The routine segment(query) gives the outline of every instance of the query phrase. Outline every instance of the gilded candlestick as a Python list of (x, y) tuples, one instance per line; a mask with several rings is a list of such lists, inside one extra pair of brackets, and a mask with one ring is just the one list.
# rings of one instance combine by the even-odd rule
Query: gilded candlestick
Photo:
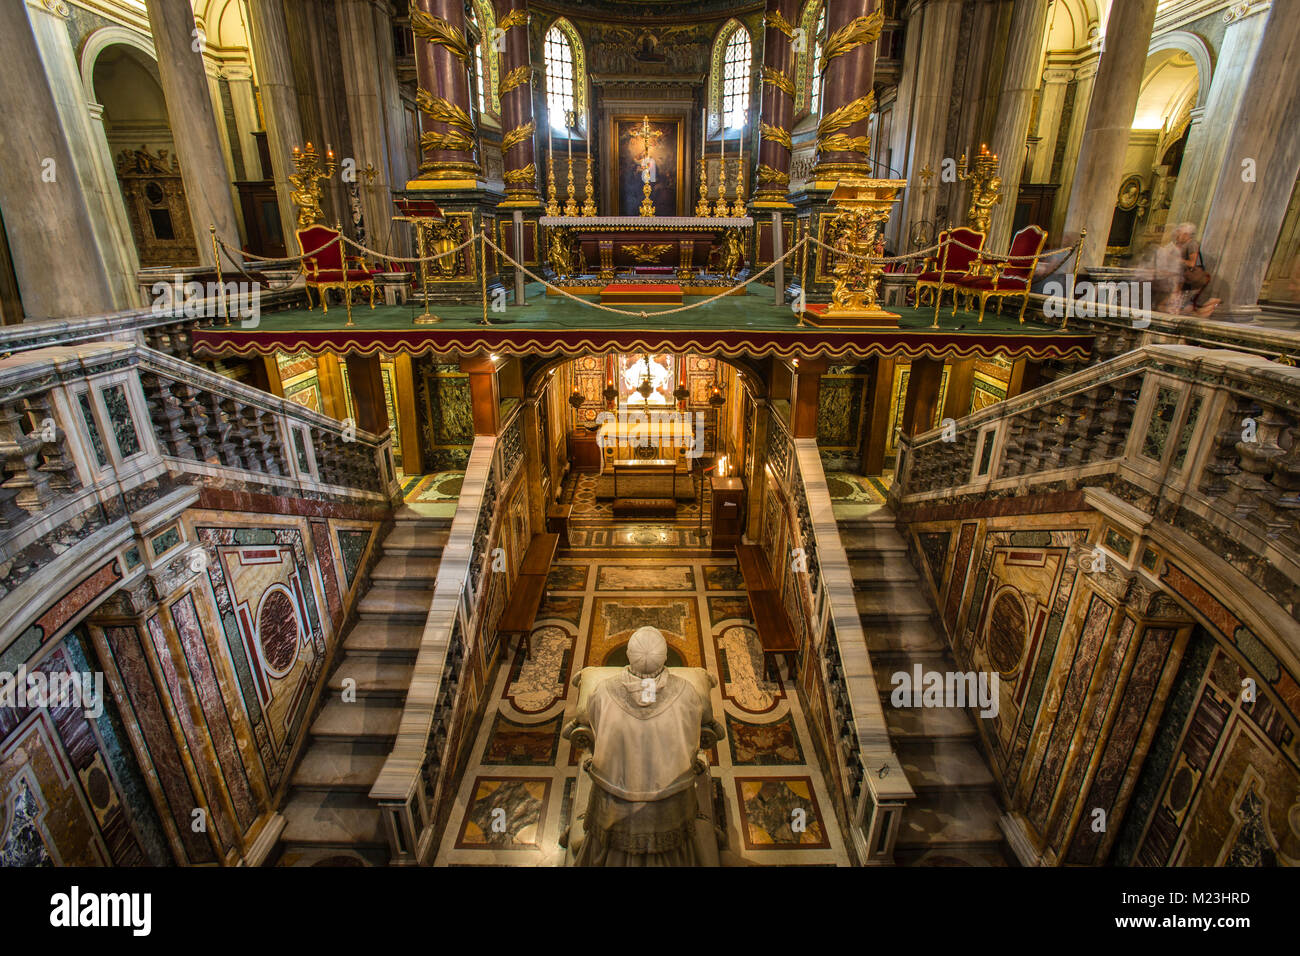
[(746, 214), (743, 175), (743, 158), (736, 158), (735, 196), (730, 213), (733, 218), (743, 218)]
[(570, 217), (576, 217), (579, 213), (579, 207), (576, 201), (576, 193), (573, 162), (571, 154), (568, 159), (567, 199), (564, 208), (564, 215)]
[(589, 218), (597, 216), (598, 212), (596, 204), (594, 200), (594, 186), (592, 172), (592, 162), (590, 152), (590, 147), (588, 144), (588, 151), (586, 169), (585, 201), (582, 208), (582, 215)]
[(552, 217), (558, 217), (560, 214), (560, 208), (558, 200), (558, 194), (555, 176), (553, 150), (548, 157), (548, 200), (546, 208), (546, 215)]
[(710, 214), (710, 208), (707, 196), (707, 164), (705, 158), (702, 156), (699, 166), (699, 198), (695, 210), (695, 215), (700, 218), (708, 218)]
[(720, 161), (717, 197), (713, 206), (712, 216), (715, 218), (727, 218), (729, 214), (728, 206), (726, 196), (726, 190), (725, 155)]

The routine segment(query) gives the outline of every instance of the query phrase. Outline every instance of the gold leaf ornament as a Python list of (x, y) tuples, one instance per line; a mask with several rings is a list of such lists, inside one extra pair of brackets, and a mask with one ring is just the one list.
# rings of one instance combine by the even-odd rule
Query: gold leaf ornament
[(782, 146), (788, 150), (792, 150), (792, 137), (790, 133), (784, 129), (762, 121), (761, 126), (762, 138), (767, 141), (775, 142)]
[(850, 126), (868, 117), (875, 107), (875, 97), (873, 91), (868, 94), (843, 106), (824, 117), (818, 127), (818, 138), (823, 138), (832, 133)]
[(820, 70), (823, 74), (831, 59), (847, 53), (861, 45), (874, 42), (881, 35), (884, 19), (883, 7), (870, 14), (858, 17), (829, 37), (824, 47), (820, 63)]
[(421, 137), (421, 146), (423, 150), (449, 150), (472, 151), (474, 147), (474, 142), (471, 138), (456, 130), (450, 130), (444, 133), (434, 132), (426, 132)]
[(514, 8), (498, 22), (498, 28), (505, 32), (517, 26), (526, 26), (528, 22), (528, 13), (525, 9), (519, 8)]
[(504, 154), (515, 146), (529, 139), (535, 133), (536, 127), (535, 121), (531, 121), (516, 127), (504, 135), (501, 142), (501, 149)]
[(534, 163), (529, 163), (523, 168), (506, 171), (503, 175), (503, 180), (507, 183), (513, 185), (519, 185), (536, 182), (537, 175), (536, 168)]
[(851, 137), (844, 134), (835, 134), (818, 141), (818, 147), (821, 152), (856, 152), (869, 156), (871, 140), (869, 136)]
[(769, 11), (764, 18), (764, 23), (766, 27), (777, 30), (784, 34), (787, 38), (793, 39), (794, 35), (794, 28), (784, 17), (779, 11)]
[(448, 22), (413, 5), (410, 9), (411, 28), (415, 37), (444, 47), (464, 63), (469, 61), (469, 49), (462, 32), (456, 31)]
[(417, 107), (435, 121), (443, 122), (471, 134), (476, 131), (467, 113), (458, 106), (449, 101), (433, 95), (421, 88), (417, 90)]
[(784, 73), (765, 66), (762, 72), (763, 82), (776, 87), (792, 97), (795, 95), (795, 86), (793, 81)]
[(759, 164), (757, 171), (757, 180), (760, 185), (765, 185), (772, 184), (786, 186), (789, 184), (790, 178), (788, 174), (780, 171), (766, 164)]
[(513, 90), (529, 81), (531, 67), (525, 64), (512, 69), (501, 81), (499, 85), (499, 95), (504, 96)]

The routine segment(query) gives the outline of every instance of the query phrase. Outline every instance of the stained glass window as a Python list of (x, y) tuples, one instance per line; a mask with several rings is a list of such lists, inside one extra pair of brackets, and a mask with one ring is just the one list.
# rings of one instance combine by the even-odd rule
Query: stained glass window
[(724, 56), (724, 69), (722, 90), (723, 128), (730, 129), (744, 127), (749, 108), (752, 67), (752, 50), (750, 37), (746, 28), (738, 27), (727, 40)]

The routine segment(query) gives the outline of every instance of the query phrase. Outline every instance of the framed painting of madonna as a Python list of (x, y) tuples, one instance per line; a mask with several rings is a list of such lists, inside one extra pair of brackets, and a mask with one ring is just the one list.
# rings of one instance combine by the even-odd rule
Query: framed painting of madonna
[(678, 216), (686, 214), (683, 186), (683, 117), (615, 115), (610, 117), (609, 139), (613, 168), (607, 180), (611, 187), (607, 206), (616, 216), (638, 216), (644, 199), (644, 186), (648, 178), (651, 189), (650, 198), (657, 216)]

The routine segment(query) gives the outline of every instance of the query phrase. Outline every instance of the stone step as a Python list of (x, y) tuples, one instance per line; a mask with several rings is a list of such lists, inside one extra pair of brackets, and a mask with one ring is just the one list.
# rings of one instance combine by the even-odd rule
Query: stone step
[(864, 628), (868, 649), (873, 660), (899, 657), (905, 659), (914, 654), (924, 655), (941, 654), (947, 652), (947, 644), (928, 618), (924, 620), (910, 619), (891, 621), (875, 620)]
[[(874, 504), (866, 504), (858, 507), (845, 509), (842, 517), (837, 518), (842, 527), (853, 528), (868, 526), (881, 526), (894, 527), (896, 523), (896, 517), (888, 505)], [(835, 513), (840, 514), (838, 507)]]
[(927, 739), (932, 741), (945, 740), (972, 740), (976, 738), (976, 730), (969, 716), (964, 709), (944, 707), (919, 707), (897, 708), (886, 702), (884, 714), (890, 735), (898, 747), (906, 740)]
[(419, 588), (432, 591), (442, 556), (411, 555), (403, 553), (388, 553), (386, 548), (384, 554), (371, 573), (371, 581), (377, 584), (390, 584), (397, 587), (408, 588)]
[(376, 618), (356, 622), (344, 641), (343, 647), (349, 656), (383, 655), (393, 659), (397, 658), (414, 660), (423, 634), (423, 624), (414, 624)]
[(328, 739), (366, 740), (391, 742), (395, 739), (403, 707), (398, 703), (360, 698), (354, 702), (346, 703), (333, 696), (322, 709), (310, 728), (313, 738)]
[(293, 774), (292, 787), (313, 790), (350, 790), (368, 792), (388, 756), (389, 748), (386, 744), (357, 744), (347, 741), (319, 740), (307, 749)]
[(857, 526), (841, 527), (840, 534), (843, 545), (850, 558), (859, 557), (861, 552), (892, 553), (902, 555), (906, 553), (906, 545), (902, 537), (892, 525), (864, 524)]
[(906, 557), (895, 552), (882, 552), (871, 554), (866, 554), (850, 559), (849, 564), (855, 588), (874, 588), (885, 587), (897, 583), (919, 583), (919, 575)]
[(355, 681), (355, 687), (358, 699), (365, 697), (381, 697), (404, 696), (408, 691), (414, 666), (411, 661), (392, 661), (373, 655), (353, 657), (348, 655), (340, 661), (328, 683), (329, 690), (337, 692), (343, 689), (345, 680), (350, 678)]
[(388, 842), (379, 808), (366, 794), (345, 791), (329, 792), (313, 790), (297, 790), (292, 793), (282, 810), (286, 823), (280, 837), (287, 851), (295, 845), (352, 847), (356, 846), (387, 847)]
[(994, 778), (978, 748), (970, 741), (917, 741), (900, 742), (895, 751), (911, 785), (918, 793), (936, 790), (993, 790)]
[(397, 620), (403, 623), (422, 624), (428, 616), (432, 595), (428, 590), (411, 588), (397, 587), (390, 584), (374, 584), (358, 604), (358, 611), (361, 619), (380, 618), (386, 620)]
[(931, 606), (916, 586), (898, 585), (885, 589), (855, 590), (855, 598), (858, 611), (865, 625), (883, 621), (930, 620)]
[(396, 524), (381, 544), (384, 555), (403, 554), (415, 556), (439, 556), (449, 537), (450, 527), (432, 526), (417, 522), (403, 521)]
[(906, 805), (896, 845), (901, 848), (931, 847), (942, 846), (955, 847), (994, 846), (1002, 842), (1003, 837), (998, 825), (1001, 810), (992, 794), (985, 791), (942, 791), (920, 794)]
[(923, 672), (936, 671), (943, 673), (953, 670), (954, 666), (949, 655), (941, 650), (930, 654), (913, 652), (905, 655), (892, 655), (879, 659), (872, 655), (873, 669), (878, 689), (887, 706), (889, 696), (896, 686), (893, 680), (893, 675), (901, 670), (907, 672), (910, 679), (915, 677), (914, 665), (920, 664)]

